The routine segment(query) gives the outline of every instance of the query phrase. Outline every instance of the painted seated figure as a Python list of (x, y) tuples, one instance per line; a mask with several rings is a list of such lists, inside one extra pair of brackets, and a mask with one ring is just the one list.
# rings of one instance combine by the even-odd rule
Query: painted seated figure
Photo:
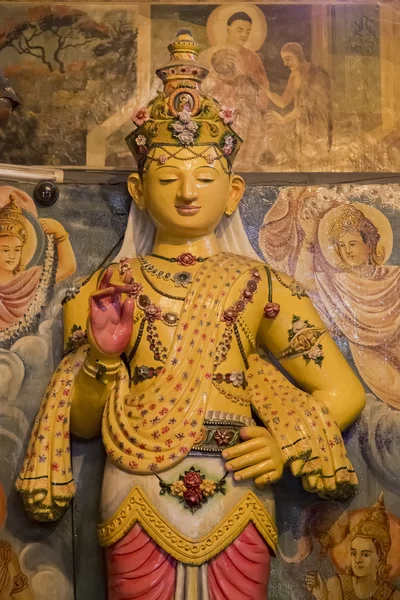
[[(80, 331), (80, 345), (69, 349), (51, 380), (33, 430), (26, 457), (17, 484), (28, 513), (36, 520), (56, 520), (62, 516), (75, 492), (70, 459), (70, 432), (85, 439), (101, 434), (107, 454), (101, 505), (100, 543), (107, 549), (109, 599), (234, 598), (265, 599), (267, 592), (270, 557), (277, 543), (272, 486), (288, 467), (308, 491), (324, 497), (345, 498), (353, 494), (358, 482), (340, 433), (353, 422), (364, 406), (364, 390), (327, 332), (307, 296), (289, 277), (271, 270), (252, 253), (235, 211), (244, 191), (244, 180), (232, 172), (232, 164), (242, 142), (231, 127), (232, 115), (211, 98), (202, 96), (200, 84), (208, 72), (196, 62), (198, 49), (188, 31), (181, 31), (170, 47), (171, 61), (157, 71), (165, 90), (133, 117), (138, 127), (126, 140), (138, 164), (138, 173), (129, 177), (133, 206), (119, 261), (92, 276), (64, 306), (65, 339)], [(256, 350), (259, 342), (269, 350), (272, 362), (260, 357)], [(276, 360), (302, 388), (295, 387), (275, 365)], [(178, 112), (180, 94), (186, 94), (185, 106), (191, 109)]]

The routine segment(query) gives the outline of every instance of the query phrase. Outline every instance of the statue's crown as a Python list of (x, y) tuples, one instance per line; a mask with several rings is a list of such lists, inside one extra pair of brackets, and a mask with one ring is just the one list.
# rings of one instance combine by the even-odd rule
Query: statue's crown
[(16, 203), (15, 196), (12, 192), (9, 197), (10, 201), (0, 211), (0, 236), (10, 235), (12, 236), (16, 236), (21, 239), (22, 243), (25, 243), (27, 238), (27, 234), (24, 217), (23, 216), (22, 210)]
[(350, 533), (352, 539), (360, 537), (375, 539), (380, 542), (382, 548), (386, 555), (390, 551), (391, 544), (390, 525), (389, 518), (384, 505), (383, 493), (381, 493), (377, 502), (369, 509), (366, 512), (352, 529)]
[[(163, 164), (171, 157), (177, 157), (182, 149), (191, 150), (195, 156), (204, 156), (209, 163), (226, 158), (230, 169), (242, 141), (231, 127), (234, 115), (234, 110), (222, 106), (213, 98), (202, 95), (200, 85), (207, 75), (209, 71), (197, 62), (200, 46), (194, 42), (191, 32), (187, 28), (179, 31), (175, 41), (169, 45), (170, 59), (167, 64), (157, 69), (156, 73), (163, 82), (163, 91), (145, 107), (135, 111), (132, 118), (137, 129), (126, 137), (126, 141), (139, 167), (143, 167), (146, 160), (156, 160)], [(156, 159), (153, 154), (156, 147), (162, 147), (164, 152)], [(210, 146), (214, 146), (215, 154), (207, 153)]]

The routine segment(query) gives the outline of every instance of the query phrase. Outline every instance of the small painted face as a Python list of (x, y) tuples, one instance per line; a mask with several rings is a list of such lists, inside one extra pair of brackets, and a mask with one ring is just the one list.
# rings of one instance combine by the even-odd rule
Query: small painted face
[(0, 271), (11, 273), (17, 268), (21, 260), (21, 256), (23, 245), (19, 237), (15, 236), (0, 236)]
[[(232, 177), (222, 169), (221, 161), (217, 160), (209, 164), (204, 157), (196, 157), (188, 150), (183, 150), (179, 155), (182, 160), (170, 157), (165, 164), (160, 164), (156, 161), (151, 162), (143, 178), (142, 191), (144, 206), (148, 211), (158, 231), (167, 233), (173, 237), (183, 238), (189, 236), (189, 238), (204, 236), (213, 232), (221, 219), (227, 206), (232, 188)], [(214, 148), (210, 146), (206, 156), (215, 156)], [(165, 154), (161, 148), (157, 148), (155, 157)], [(204, 148), (200, 148), (199, 152), (204, 152)]]
[(358, 267), (370, 263), (371, 250), (370, 246), (365, 242), (359, 232), (346, 232), (340, 236), (337, 245), (339, 254), (343, 261), (350, 267)]
[(290, 52), (283, 52), (282, 54), (281, 52), (281, 57), (285, 66), (289, 68), (291, 71), (295, 71), (299, 69), (300, 64), (300, 60), (297, 56)]
[(372, 539), (357, 537), (352, 540), (351, 547), (351, 566), (353, 573), (356, 577), (364, 577), (371, 576), (375, 578), (380, 559), (379, 557)]
[(249, 37), (252, 28), (252, 24), (246, 21), (240, 20), (235, 20), (231, 25), (227, 27), (228, 35), (228, 42), (235, 46), (243, 46), (247, 41)]

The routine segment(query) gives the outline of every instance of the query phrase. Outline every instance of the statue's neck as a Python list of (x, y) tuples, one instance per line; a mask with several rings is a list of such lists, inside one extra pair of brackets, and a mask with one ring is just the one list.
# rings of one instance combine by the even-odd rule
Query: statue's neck
[(203, 237), (190, 239), (175, 238), (167, 234), (157, 232), (155, 238), (152, 250), (153, 253), (168, 257), (175, 257), (183, 253), (187, 252), (199, 257), (205, 257), (214, 255), (220, 252), (221, 250), (217, 239), (215, 233), (210, 234)]

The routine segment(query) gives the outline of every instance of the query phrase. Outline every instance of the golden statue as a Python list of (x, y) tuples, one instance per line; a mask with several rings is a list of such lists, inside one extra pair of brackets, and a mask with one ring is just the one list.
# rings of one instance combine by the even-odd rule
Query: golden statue
[[(242, 178), (232, 173), (232, 163), (242, 142), (231, 127), (232, 113), (201, 93), (200, 84), (208, 73), (196, 60), (199, 48), (185, 29), (170, 46), (171, 60), (157, 71), (165, 90), (132, 117), (138, 128), (126, 139), (140, 171), (130, 176), (128, 185), (134, 203), (119, 261), (89, 278), (64, 304), (65, 339), (68, 350), (52, 378), (34, 426), (25, 461), (16, 484), (30, 517), (39, 520), (57, 520), (66, 510), (75, 492), (70, 456), (69, 432), (86, 439), (101, 434), (108, 457), (104, 477), (99, 539), (107, 551), (109, 599), (131, 598), (266, 598), (271, 553), (277, 545), (272, 484), (280, 479), (286, 465), (309, 491), (324, 497), (344, 498), (354, 493), (358, 481), (339, 433), (353, 422), (364, 406), (364, 390), (324, 327), (308, 298), (289, 277), (273, 271), (245, 249), (249, 256), (223, 251), (238, 244), (238, 216), (234, 214), (245, 188)], [(258, 342), (262, 343), (303, 389), (296, 388), (274, 365), (257, 355)], [(128, 259), (148, 242), (152, 248)], [(142, 230), (141, 243), (133, 233)]]

